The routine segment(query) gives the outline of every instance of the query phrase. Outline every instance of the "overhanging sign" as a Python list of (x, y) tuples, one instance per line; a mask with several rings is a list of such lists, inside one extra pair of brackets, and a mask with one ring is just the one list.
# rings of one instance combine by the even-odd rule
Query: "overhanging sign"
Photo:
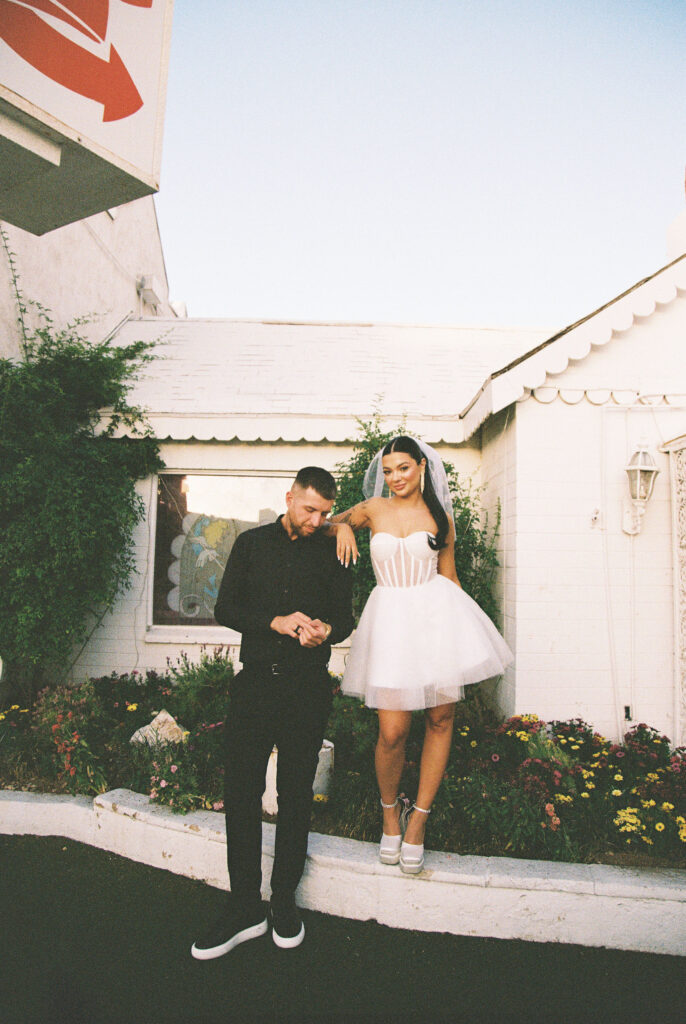
[(162, 132), (173, 0), (0, 0), (0, 217), (37, 234), (158, 190)]

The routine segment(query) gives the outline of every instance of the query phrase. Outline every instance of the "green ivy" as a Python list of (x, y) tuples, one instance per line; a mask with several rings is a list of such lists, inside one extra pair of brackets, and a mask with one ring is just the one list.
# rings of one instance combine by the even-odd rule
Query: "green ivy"
[[(494, 621), (498, 622), (498, 609), (494, 594), (495, 574), (499, 564), (496, 549), (500, 520), (499, 513), (494, 524), (489, 524), (488, 517), (480, 508), (479, 491), (459, 474), (453, 465), (444, 461), (452, 498), (456, 530), (455, 557), (457, 573), (464, 590), (475, 600)], [(338, 492), (333, 514), (340, 512), (364, 500), (362, 485), (365, 472), (375, 454), (392, 438), (403, 432), (403, 424), (391, 431), (384, 431), (381, 426), (382, 415), (377, 411), (369, 421), (358, 420), (359, 435), (353, 442), (353, 453), (349, 460), (336, 466)], [(357, 621), (375, 583), (369, 552), (369, 531), (362, 531), (356, 535), (360, 556), (353, 570), (353, 611)]]
[[(129, 404), (127, 396), (139, 368), (151, 359), (150, 344), (139, 342), (117, 348), (108, 341), (93, 344), (80, 335), (78, 322), (58, 330), (45, 310), (38, 307), (38, 327), (30, 334), (25, 325), (26, 308), (16, 286), (23, 353), (21, 361), (0, 358), (0, 606), (0, 654), (3, 664), (0, 705), (14, 699), (29, 703), (43, 685), (61, 683), (80, 648), (120, 593), (130, 587), (134, 569), (133, 530), (145, 515), (144, 503), (135, 490), (135, 481), (157, 471), (162, 466), (156, 440), (146, 431), (141, 410)], [(124, 424), (133, 436), (119, 439), (114, 434)], [(111, 415), (103, 428), (103, 409)]]

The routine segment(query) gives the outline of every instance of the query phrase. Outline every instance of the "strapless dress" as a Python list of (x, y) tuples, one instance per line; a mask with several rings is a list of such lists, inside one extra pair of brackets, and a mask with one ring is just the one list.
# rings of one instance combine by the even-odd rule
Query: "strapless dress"
[(416, 531), (403, 539), (381, 531), (373, 535), (369, 546), (377, 585), (370, 595), (352, 639), (341, 688), (344, 693), (362, 699), (367, 706), (392, 710), (415, 710), (463, 699), (465, 686), (500, 675), (513, 659), (511, 651), (490, 619), (474, 600), (452, 581), (437, 573), (438, 553), (429, 546), (427, 531)]

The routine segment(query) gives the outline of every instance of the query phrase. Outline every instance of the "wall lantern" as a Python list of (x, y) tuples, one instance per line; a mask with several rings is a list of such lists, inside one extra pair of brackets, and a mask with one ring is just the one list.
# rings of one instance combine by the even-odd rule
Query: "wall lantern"
[(632, 535), (640, 533), (642, 521), (646, 506), (652, 495), (656, 478), (660, 472), (648, 449), (647, 443), (640, 443), (634, 451), (625, 469), (628, 477), (631, 499), (631, 503), (624, 502), (623, 529), (625, 533)]

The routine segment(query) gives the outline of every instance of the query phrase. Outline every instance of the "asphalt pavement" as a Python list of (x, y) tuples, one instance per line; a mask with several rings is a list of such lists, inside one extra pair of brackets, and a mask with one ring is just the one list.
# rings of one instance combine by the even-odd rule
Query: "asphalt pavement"
[(220, 907), (226, 895), (203, 884), (64, 839), (0, 836), (0, 1024), (218, 1024), (222, 1022), (417, 1022), (569, 1024), (681, 1024), (686, 1018), (686, 959), (558, 944), (540, 944), (407, 931), (305, 911), (306, 941), (295, 950), (279, 950), (268, 935), (243, 945), (217, 961), (199, 962), (190, 957), (191, 942)]

